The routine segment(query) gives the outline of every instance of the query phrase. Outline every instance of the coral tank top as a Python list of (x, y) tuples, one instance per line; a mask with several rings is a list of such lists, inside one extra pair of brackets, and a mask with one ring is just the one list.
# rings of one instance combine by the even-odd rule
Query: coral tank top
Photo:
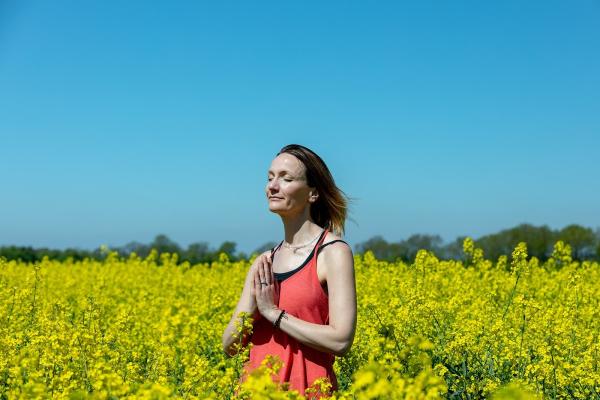
[[(300, 342), (280, 329), (275, 329), (272, 323), (260, 315), (254, 322), (252, 335), (249, 341), (253, 344), (250, 350), (249, 359), (244, 366), (244, 374), (258, 367), (268, 353), (279, 357), (283, 364), (278, 374), (280, 382), (289, 382), (289, 389), (297, 390), (304, 396), (305, 391), (316, 379), (326, 377), (330, 380), (333, 390), (337, 390), (338, 384), (333, 368), (335, 358), (333, 354), (319, 351)], [(317, 256), (320, 250), (334, 241), (321, 245), (329, 229), (325, 229), (305, 262), (294, 270), (284, 273), (274, 273), (276, 285), (279, 285), (279, 300), (277, 307), (302, 320), (313, 323), (324, 325), (329, 324), (329, 316), (328, 295), (319, 281), (317, 273)], [(271, 260), (283, 242), (271, 251)], [(321, 398), (318, 393), (315, 398)]]

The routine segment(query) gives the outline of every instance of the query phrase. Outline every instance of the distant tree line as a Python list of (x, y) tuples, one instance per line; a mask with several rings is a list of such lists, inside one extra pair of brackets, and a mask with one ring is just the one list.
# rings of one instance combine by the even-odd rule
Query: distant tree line
[[(486, 258), (495, 260), (501, 255), (510, 256), (513, 250), (519, 242), (526, 242), (529, 256), (534, 256), (542, 261), (546, 260), (550, 257), (555, 243), (560, 240), (571, 245), (573, 258), (579, 260), (600, 260), (600, 227), (595, 231), (589, 228), (573, 224), (559, 230), (552, 230), (547, 225), (535, 226), (528, 224), (523, 224), (492, 234), (486, 235), (474, 240), (476, 246), (482, 249)], [(362, 243), (356, 245), (356, 252), (361, 253), (370, 249), (378, 259), (393, 261), (397, 260), (412, 261), (419, 249), (426, 249), (434, 252), (439, 259), (462, 259), (464, 255), (462, 245), (465, 237), (458, 237), (455, 241), (444, 244), (440, 235), (415, 234), (402, 241), (389, 243), (380, 236), (376, 236)]]
[[(515, 246), (522, 241), (527, 243), (528, 254), (544, 261), (551, 255), (554, 245), (559, 239), (571, 245), (574, 260), (600, 260), (600, 228), (595, 230), (574, 224), (559, 230), (553, 230), (546, 226), (535, 226), (528, 224), (523, 224), (492, 234), (483, 236), (475, 240), (476, 246), (482, 248), (486, 258), (495, 260), (501, 255), (510, 255)], [(144, 258), (155, 248), (159, 255), (163, 253), (177, 253), (180, 261), (188, 261), (193, 264), (217, 261), (220, 253), (226, 253), (232, 261), (247, 259), (253, 254), (259, 254), (275, 246), (276, 242), (268, 242), (256, 249), (249, 255), (242, 252), (236, 252), (236, 242), (226, 241), (216, 248), (211, 248), (207, 242), (199, 242), (193, 243), (184, 248), (161, 233), (150, 243), (131, 242), (123, 246), (109, 248), (124, 257), (134, 253)], [(390, 261), (412, 261), (420, 248), (432, 251), (441, 259), (463, 259), (462, 243), (465, 237), (458, 237), (455, 241), (445, 244), (439, 235), (415, 234), (406, 239), (396, 242), (388, 242), (379, 235), (355, 245), (354, 254), (361, 254), (370, 249), (378, 259)], [(70, 258), (77, 261), (87, 258), (100, 260), (104, 258), (105, 254), (100, 247), (93, 250), (86, 250), (70, 248), (62, 250), (43, 248), (34, 248), (30, 246), (2, 246), (0, 250), (0, 256), (10, 260), (20, 260), (26, 262), (40, 261), (46, 256), (51, 259), (64, 260)]]
[[(177, 253), (180, 261), (188, 261), (193, 264), (217, 261), (220, 253), (226, 253), (233, 262), (250, 257), (242, 252), (236, 252), (236, 242), (226, 241), (216, 248), (211, 248), (207, 242), (195, 242), (184, 248), (163, 234), (158, 234), (151, 243), (146, 244), (134, 241), (119, 247), (112, 247), (108, 250), (115, 251), (121, 256), (126, 257), (133, 253), (143, 258), (149, 255), (152, 249), (156, 250), (159, 255), (163, 253)], [(100, 260), (105, 257), (105, 252), (99, 247), (93, 250), (86, 250), (69, 248), (62, 250), (43, 248), (34, 248), (30, 246), (2, 246), (0, 250), (0, 257), (4, 257), (9, 260), (21, 260), (25, 262), (34, 262), (42, 260), (46, 256), (52, 259), (64, 261), (69, 258), (78, 261), (88, 258)], [(255, 251), (262, 252), (266, 250), (265, 246), (272, 245), (268, 243)]]

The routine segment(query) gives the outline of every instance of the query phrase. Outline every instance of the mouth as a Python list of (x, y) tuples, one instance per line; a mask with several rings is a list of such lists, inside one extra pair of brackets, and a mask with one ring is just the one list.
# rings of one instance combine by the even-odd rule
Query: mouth
[(282, 198), (276, 197), (271, 197), (268, 199), (273, 200), (282, 200)]

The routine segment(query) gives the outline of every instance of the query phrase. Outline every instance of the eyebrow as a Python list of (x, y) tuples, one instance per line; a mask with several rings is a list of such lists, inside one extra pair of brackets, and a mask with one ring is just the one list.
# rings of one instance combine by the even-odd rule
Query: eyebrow
[[(292, 175), (293, 176), (295, 175), (291, 172), (287, 170), (282, 170), (278, 173), (282, 174), (286, 174), (285, 173)], [(274, 171), (270, 169), (268, 170), (268, 174), (273, 174), (275, 175)]]

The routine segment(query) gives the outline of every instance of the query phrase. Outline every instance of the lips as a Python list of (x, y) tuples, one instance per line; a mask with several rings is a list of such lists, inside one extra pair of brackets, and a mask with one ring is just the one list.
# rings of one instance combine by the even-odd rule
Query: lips
[(272, 197), (269, 197), (269, 199), (283, 199), (279, 197), (270, 196)]

